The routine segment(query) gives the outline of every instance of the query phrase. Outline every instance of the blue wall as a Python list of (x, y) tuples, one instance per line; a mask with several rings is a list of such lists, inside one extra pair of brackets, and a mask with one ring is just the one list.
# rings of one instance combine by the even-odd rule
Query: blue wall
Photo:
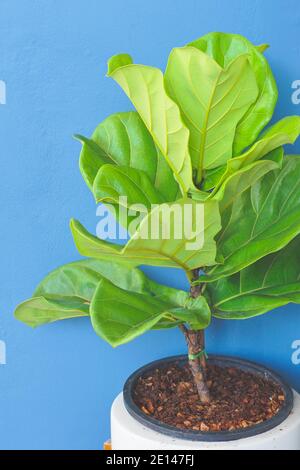
[[(71, 138), (74, 131), (89, 135), (97, 123), (113, 112), (130, 109), (128, 101), (113, 81), (105, 78), (106, 60), (111, 55), (122, 51), (131, 53), (136, 61), (164, 67), (169, 50), (213, 30), (241, 33), (256, 43), (269, 42), (272, 46), (267, 55), (274, 69), (280, 92), (275, 118), (290, 114), (299, 114), (300, 108), (291, 102), (291, 83), (300, 78), (300, 47), (299, 43), (300, 11), (298, 0), (183, 0), (154, 0), (147, 2), (136, 0), (25, 0), (0, 0), (0, 80), (5, 81), (7, 88), (6, 105), (0, 105), (1, 178), (0, 189), (1, 219), (0, 340), (5, 341), (7, 350), (6, 365), (0, 365), (0, 448), (98, 449), (109, 435), (109, 407), (128, 374), (141, 365), (156, 358), (185, 351), (184, 341), (178, 332), (152, 332), (115, 351), (97, 337), (86, 319), (55, 324), (33, 331), (15, 320), (11, 314), (16, 304), (31, 295), (35, 286), (47, 272), (61, 264), (78, 258), (69, 233), (68, 222), (71, 216), (77, 216), (91, 231), (95, 231), (97, 221), (93, 199), (81, 178), (78, 168), (79, 144)], [(289, 306), (255, 319), (239, 322), (214, 321), (208, 336), (208, 350), (248, 357), (274, 367), (300, 391), (300, 365), (292, 364), (292, 342), (300, 339), (300, 318), (298, 306)], [(146, 269), (157, 280), (173, 286), (184, 286), (184, 276), (175, 270)], [(300, 141), (294, 151), (300, 151)]]

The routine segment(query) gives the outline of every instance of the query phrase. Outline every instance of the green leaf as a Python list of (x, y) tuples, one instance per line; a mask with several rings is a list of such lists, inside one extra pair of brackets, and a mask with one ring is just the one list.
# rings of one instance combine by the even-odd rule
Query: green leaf
[[(91, 234), (87, 231), (79, 221), (72, 219), (70, 223), (70, 226), (76, 248), (81, 255), (103, 260), (110, 260), (127, 265), (138, 266), (143, 264), (148, 265), (172, 267), (179, 267), (177, 263), (164, 255), (148, 249), (140, 249), (137, 251), (128, 247), (125, 252), (125, 246), (119, 245), (102, 240)], [(147, 241), (145, 240), (145, 246)]]
[(300, 237), (298, 236), (284, 248), (276, 253), (271, 254), (263, 258), (235, 275), (221, 279), (215, 283), (210, 284), (207, 286), (213, 306), (215, 316), (228, 319), (244, 319), (265, 313), (273, 309), (284, 305), (290, 302), (300, 303)]
[(255, 47), (260, 53), (264, 53), (270, 46), (269, 44), (260, 44), (262, 45), (255, 46)]
[(258, 91), (254, 74), (248, 60), (248, 54), (240, 55), (224, 68), (208, 55), (194, 47), (174, 48), (170, 55), (165, 75), (165, 81), (167, 92), (180, 108), (184, 121), (190, 132), (189, 146), (193, 167), (196, 171), (196, 182), (201, 183), (203, 175), (203, 170), (215, 168), (225, 163), (232, 155), (232, 147), (237, 126), (242, 117), (256, 99)]
[[(33, 294), (33, 298), (24, 302), (17, 307), (15, 314), (16, 318), (31, 326), (37, 326), (58, 320), (89, 315), (89, 304), (97, 286), (103, 275), (125, 288), (132, 285), (128, 283), (128, 269), (112, 263), (111, 261), (107, 262), (95, 260), (84, 260), (62, 266), (50, 273), (39, 285)], [(131, 278), (136, 284), (138, 276), (134, 269)]]
[(46, 276), (43, 281), (39, 284), (34, 293), (35, 296), (52, 294), (61, 295), (69, 295), (81, 297), (85, 300), (91, 300), (100, 279), (104, 277), (122, 288), (142, 292), (150, 281), (139, 269), (135, 269), (112, 261), (111, 259), (107, 261), (90, 258), (66, 264), (56, 269)]
[(230, 169), (227, 174), (228, 175), (220, 189), (211, 193), (209, 198), (219, 201), (220, 213), (223, 214), (228, 207), (232, 205), (233, 201), (237, 199), (239, 195), (240, 195), (262, 177), (270, 171), (281, 168), (284, 154), (283, 149), (280, 147), (266, 155), (264, 160), (260, 160), (241, 168), (241, 169), (234, 172)]
[(178, 320), (179, 321), (174, 320), (170, 321), (172, 320), (165, 319), (164, 317), (160, 320), (154, 325), (150, 328), (153, 330), (169, 329), (174, 328), (182, 324), (182, 321)]
[(104, 164), (113, 164), (117, 166), (128, 167), (145, 172), (154, 186), (161, 193), (166, 201), (171, 201), (176, 200), (180, 195), (180, 190), (174, 178), (173, 173), (162, 154), (155, 145), (153, 140), (142, 120), (136, 112), (132, 111), (130, 112), (120, 113), (114, 114), (105, 119), (96, 129), (90, 139), (81, 136), (77, 136), (83, 145), (80, 157), (80, 169), (84, 179), (91, 190), (93, 189), (94, 181), (99, 170)]
[(215, 264), (216, 246), (214, 238), (221, 228), (218, 204), (215, 200), (203, 204), (189, 199), (183, 199), (171, 204), (162, 204), (153, 209), (142, 221), (138, 228), (129, 241), (125, 246), (121, 246), (106, 242), (88, 233), (78, 221), (71, 221), (71, 229), (76, 246), (81, 255), (102, 259), (113, 259), (136, 266), (141, 264), (182, 268), (186, 270), (190, 270), (202, 266), (209, 266)]
[[(206, 201), (211, 199), (219, 201), (220, 214), (231, 204), (234, 199), (252, 185), (263, 176), (270, 171), (281, 167), (284, 153), (281, 146), (264, 156), (264, 160), (260, 160), (244, 166), (241, 164), (239, 169), (239, 165), (230, 165), (228, 161), (227, 169), (223, 167), (219, 167), (214, 174), (209, 175), (206, 185), (206, 190), (211, 185), (213, 190), (209, 193), (201, 192), (191, 192), (191, 197), (197, 201)], [(223, 170), (223, 174), (221, 175), (222, 170)]]
[[(202, 189), (206, 191), (211, 191), (209, 197), (211, 198), (215, 196), (218, 200), (222, 199), (221, 194), (226, 186), (229, 182), (230, 177), (235, 175), (238, 176), (238, 173), (246, 171), (251, 167), (256, 164), (261, 165), (265, 165), (267, 159), (272, 161), (277, 164), (269, 166), (270, 169), (274, 169), (281, 166), (284, 153), (282, 147), (280, 147), (264, 155), (264, 164), (262, 161), (254, 162), (254, 165), (250, 165), (246, 160), (241, 160), (237, 164), (233, 161), (239, 159), (239, 157), (236, 157), (228, 161), (227, 164), (212, 170), (208, 170), (206, 174)], [(247, 188), (247, 185), (243, 190)], [(261, 176), (264, 174), (263, 172)]]
[(173, 170), (174, 176), (180, 187), (183, 194), (186, 194), (192, 186), (193, 188), (191, 163), (188, 148), (189, 133), (182, 121), (178, 107), (168, 96), (165, 91), (164, 84), (163, 75), (161, 71), (153, 67), (141, 65), (136, 65), (129, 62), (125, 66), (120, 56), (120, 67), (116, 67), (117, 57), (115, 55), (114, 60), (113, 72), (111, 69), (111, 62), (108, 63), (108, 74), (121, 86), (132, 102), (153, 138), (155, 143), (162, 153), (171, 169)]
[(226, 165), (222, 165), (220, 166), (210, 170), (206, 170), (205, 173), (205, 178), (204, 178), (202, 183), (201, 188), (203, 191), (209, 191), (215, 188), (220, 182), (226, 171)]
[(209, 321), (209, 312), (204, 298), (196, 302), (190, 298), (187, 292), (161, 285), (150, 279), (138, 269), (125, 265), (94, 259), (87, 259), (62, 266), (48, 274), (35, 291), (33, 297), (18, 306), (15, 313), (16, 318), (30, 326), (35, 327), (43, 324), (65, 319), (85, 316), (89, 316), (90, 304), (99, 282), (105, 279), (119, 288), (123, 291), (129, 291), (149, 296), (164, 297), (177, 309), (172, 317), (163, 318), (155, 325), (155, 329), (171, 327), (183, 322), (190, 322), (195, 328), (203, 325), (205, 321)]
[(197, 330), (206, 328), (209, 326), (211, 317), (211, 312), (205, 297), (204, 296), (200, 296), (194, 299), (187, 295), (186, 301), (182, 307), (176, 307), (172, 308), (171, 313), (174, 318), (182, 323), (187, 323), (191, 329)]
[[(182, 199), (173, 204), (163, 204), (159, 206), (146, 216), (141, 223), (139, 228), (126, 245), (124, 249), (125, 254), (130, 251), (137, 253), (148, 251), (150, 258), (146, 264), (176, 266), (186, 270), (196, 269), (197, 267), (215, 265), (216, 247), (214, 238), (221, 228), (218, 203), (214, 201), (199, 203), (190, 199)], [(173, 213), (182, 213), (182, 219), (179, 223), (172, 218)], [(152, 227), (152, 221), (157, 221), (157, 233), (155, 237), (151, 231)], [(167, 260), (167, 264), (161, 262), (159, 259), (151, 258), (154, 255)], [(199, 210), (203, 207), (204, 223), (199, 214)], [(167, 239), (162, 236), (163, 231), (170, 236)], [(190, 227), (185, 226), (187, 219), (191, 221)], [(196, 242), (203, 238), (203, 246)], [(195, 244), (195, 248), (191, 246)]]
[(96, 175), (99, 169), (102, 165), (107, 163), (111, 163), (112, 161), (108, 154), (92, 140), (78, 134), (74, 135), (74, 137), (77, 140), (82, 143), (82, 148), (80, 156), (80, 160), (79, 164), (81, 173), (88, 187), (92, 190), (93, 183)]
[(142, 263), (144, 259), (129, 253), (123, 256), (123, 246), (108, 242), (100, 239), (88, 232), (79, 221), (72, 219), (70, 222), (70, 226), (75, 245), (81, 255), (102, 260), (112, 260), (112, 261), (124, 264), (129, 264), (132, 266), (136, 266)]
[(252, 144), (260, 133), (270, 120), (273, 114), (278, 95), (276, 83), (269, 65), (262, 53), (266, 46), (253, 46), (253, 44), (241, 35), (215, 32), (217, 33), (210, 33), (189, 44), (189, 45), (197, 48), (204, 52), (217, 61), (221, 67), (225, 67), (237, 58), (243, 54), (248, 54), (250, 64), (255, 75), (256, 81), (259, 91), (256, 101), (252, 105), (240, 121), (237, 127), (234, 142), (234, 155), (239, 155), (243, 149)]
[(255, 161), (260, 159), (275, 149), (286, 144), (293, 144), (299, 136), (300, 132), (300, 116), (288, 116), (279, 121), (266, 130), (259, 140), (244, 153), (238, 157), (232, 158), (227, 164), (227, 171), (233, 172)]
[[(101, 278), (101, 273), (90, 260), (84, 260), (80, 261), (74, 262), (62, 266), (49, 273), (37, 287), (34, 293), (34, 296), (46, 296), (50, 295), (71, 296), (80, 298), (85, 301), (91, 300), (93, 294), (96, 286)], [(99, 261), (98, 261), (99, 268), (103, 264)]]
[(158, 204), (164, 202), (164, 198), (156, 189), (145, 172), (128, 167), (122, 167), (108, 164), (101, 167), (95, 179), (93, 187), (93, 192), (96, 199), (97, 203), (102, 202), (114, 203), (119, 204), (121, 197), (126, 197), (122, 205), (129, 207), (136, 204), (142, 204), (141, 208), (142, 212), (146, 212), (151, 209), (151, 204)]
[(132, 63), (132, 57), (128, 54), (124, 53), (126, 54), (118, 54), (111, 57), (108, 62), (108, 70), (107, 74), (109, 75), (113, 73), (114, 71), (120, 67), (125, 66)]
[(215, 195), (223, 183), (234, 173), (252, 163), (264, 157), (268, 159), (267, 155), (274, 150), (285, 144), (293, 144), (300, 134), (300, 116), (289, 116), (279, 121), (268, 129), (266, 131), (258, 141), (248, 150), (243, 154), (241, 156), (230, 159), (227, 163), (227, 167), (223, 174), (219, 179), (213, 192)]
[(15, 311), (16, 318), (33, 327), (59, 320), (89, 315), (89, 303), (97, 285), (101, 277), (98, 271), (87, 260), (80, 262), (70, 263), (55, 270), (48, 275), (39, 285), (35, 291), (32, 298), (20, 304)]
[(268, 173), (236, 198), (232, 198), (231, 204), (228, 204), (222, 214), (222, 229), (217, 239), (218, 251), (218, 256), (223, 260), (224, 264), (214, 267), (206, 276), (202, 276), (201, 280), (210, 282), (237, 272), (265, 256), (281, 249), (289, 243), (300, 231), (300, 187), (299, 183), (300, 165), (300, 156), (289, 156), (284, 158), (282, 168)]
[(91, 316), (92, 324), (97, 334), (107, 341), (113, 346), (117, 346), (128, 342), (151, 328), (155, 327), (164, 316), (169, 316), (182, 321), (190, 321), (194, 328), (201, 329), (207, 327), (210, 321), (210, 311), (207, 303), (203, 296), (198, 299), (190, 299), (189, 294), (179, 290), (181, 297), (185, 297), (184, 306), (180, 306), (175, 299), (178, 297), (177, 290), (161, 286), (157, 289), (157, 293), (143, 293), (129, 292), (120, 288), (106, 280), (102, 280), (98, 286), (91, 304)]
[[(203, 189), (208, 190), (214, 188), (213, 195), (217, 193), (222, 185), (230, 176), (261, 158), (270, 159), (269, 155), (276, 155), (280, 157), (282, 151), (279, 147), (286, 144), (293, 144), (300, 134), (300, 116), (289, 116), (279, 121), (268, 129), (265, 132), (259, 140), (244, 153), (238, 157), (233, 158), (227, 161), (228, 164), (206, 172)], [(280, 162), (281, 158), (277, 161)]]
[(86, 316), (89, 316), (89, 304), (79, 299), (71, 297), (66, 298), (60, 297), (54, 297), (48, 296), (46, 297), (34, 297), (18, 305), (15, 311), (15, 316), (16, 318), (29, 326), (34, 327), (60, 320)]

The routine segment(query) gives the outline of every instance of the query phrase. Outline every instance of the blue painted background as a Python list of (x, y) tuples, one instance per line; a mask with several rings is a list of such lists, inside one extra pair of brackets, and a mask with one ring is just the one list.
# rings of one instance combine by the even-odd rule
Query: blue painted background
[[(110, 113), (129, 109), (129, 102), (112, 80), (105, 78), (107, 57), (118, 52), (130, 52), (136, 61), (164, 68), (169, 50), (213, 30), (242, 33), (256, 43), (269, 42), (273, 46), (267, 53), (278, 83), (280, 96), (275, 115), (276, 119), (288, 114), (299, 114), (300, 107), (291, 103), (291, 83), (300, 78), (300, 9), (298, 0), (204, 0), (154, 0), (147, 2), (136, 0), (0, 0), (0, 78), (7, 84), (7, 105), (0, 105), (0, 202), (1, 206), (0, 323), (0, 339), (7, 345), (7, 365), (0, 365), (0, 449), (98, 449), (109, 435), (109, 408), (114, 397), (120, 391), (125, 378), (136, 368), (156, 358), (185, 351), (184, 342), (179, 332), (152, 332), (115, 351), (95, 335), (87, 319), (70, 321), (49, 326), (33, 331), (14, 320), (12, 313), (16, 304), (31, 295), (35, 286), (47, 272), (61, 264), (78, 258), (68, 227), (69, 218), (76, 215), (91, 231), (95, 231), (97, 221), (94, 202), (80, 175), (78, 168), (79, 144), (72, 139), (72, 134), (78, 132), (89, 135), (97, 124)], [(210, 351), (234, 354), (260, 361), (275, 368), (300, 391), (300, 366), (292, 363), (292, 342), (300, 338), (300, 315), (298, 306), (289, 306), (255, 319), (239, 322), (214, 321), (208, 335), (208, 347)], [(186, 283), (179, 271), (147, 268), (147, 272), (157, 280), (173, 286), (183, 287)], [(300, 141), (294, 151), (300, 151)]]

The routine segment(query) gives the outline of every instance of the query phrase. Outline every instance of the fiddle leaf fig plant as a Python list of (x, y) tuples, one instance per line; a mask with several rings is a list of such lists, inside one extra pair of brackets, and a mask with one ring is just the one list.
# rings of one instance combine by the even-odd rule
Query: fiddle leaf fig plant
[[(108, 74), (126, 93), (135, 110), (111, 115), (100, 123), (90, 138), (75, 135), (82, 145), (80, 157), (80, 171), (96, 202), (112, 208), (118, 223), (127, 229), (130, 237), (124, 246), (98, 238), (87, 231), (79, 221), (71, 219), (71, 231), (79, 253), (88, 258), (61, 267), (49, 274), (36, 289), (32, 298), (19, 305), (14, 313), (18, 319), (33, 327), (58, 320), (88, 316), (96, 333), (114, 346), (126, 343), (150, 329), (180, 328), (187, 341), (189, 362), (200, 399), (203, 403), (209, 402), (210, 396), (206, 380), (206, 358), (204, 332), (213, 316), (225, 319), (244, 319), (261, 314), (290, 302), (300, 303), (299, 265), (300, 209), (300, 155), (284, 155), (284, 145), (294, 143), (300, 133), (300, 116), (288, 116), (269, 126), (277, 99), (277, 87), (270, 67), (263, 54), (267, 45), (256, 46), (239, 34), (211, 33), (184, 46), (171, 50), (165, 73), (154, 67), (135, 64), (129, 54), (119, 54), (108, 60)], [(183, 269), (190, 283), (189, 292), (168, 287), (151, 280), (137, 268), (140, 264)]]

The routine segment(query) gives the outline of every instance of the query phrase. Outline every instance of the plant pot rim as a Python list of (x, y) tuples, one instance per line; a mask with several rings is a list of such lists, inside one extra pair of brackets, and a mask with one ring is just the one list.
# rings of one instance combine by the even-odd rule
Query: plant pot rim
[(231, 356), (215, 355), (210, 355), (208, 361), (219, 366), (234, 367), (260, 375), (277, 383), (282, 389), (285, 399), (284, 404), (275, 416), (261, 423), (246, 428), (229, 431), (210, 431), (204, 432), (192, 430), (182, 430), (159, 421), (143, 413), (133, 400), (132, 393), (137, 379), (154, 368), (158, 368), (172, 362), (187, 362), (187, 355), (178, 355), (167, 357), (154, 361), (143, 366), (130, 375), (124, 385), (123, 392), (125, 406), (129, 414), (141, 424), (157, 432), (176, 438), (195, 441), (215, 442), (236, 440), (258, 435), (274, 428), (279, 425), (288, 417), (292, 410), (293, 406), (293, 392), (291, 388), (278, 374), (266, 367), (258, 364), (254, 362)]

